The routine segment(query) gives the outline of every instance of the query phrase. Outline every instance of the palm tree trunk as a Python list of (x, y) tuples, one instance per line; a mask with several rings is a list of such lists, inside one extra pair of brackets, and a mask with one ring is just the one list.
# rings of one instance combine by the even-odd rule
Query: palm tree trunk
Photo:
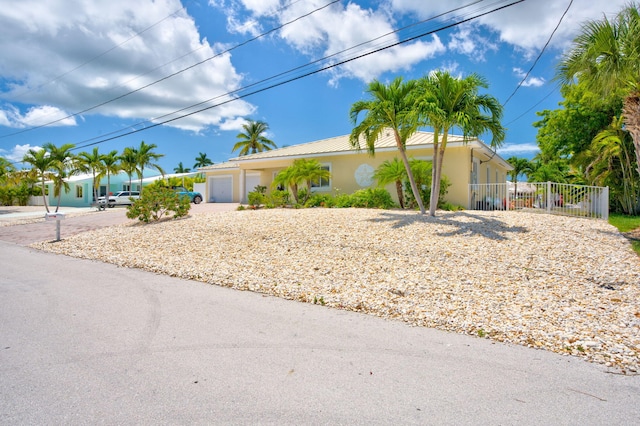
[(42, 179), (42, 193), (44, 205), (47, 213), (51, 212), (50, 211), (47, 204), (45, 185), (45, 179), (43, 174)]
[(445, 151), (443, 143), (436, 155), (438, 158), (437, 165), (432, 166), (435, 171), (435, 177), (432, 183), (432, 191), (430, 197), (430, 215), (435, 217), (435, 214), (439, 200), (439, 198), (441, 183), (442, 169), (443, 159)]
[(402, 144), (397, 130), (394, 130), (396, 143), (402, 159), (412, 190), (415, 199), (420, 209), (421, 215), (426, 213), (423, 202), (420, 195), (418, 188), (412, 173), (408, 159), (406, 155), (405, 148)]
[(397, 194), (401, 208), (404, 209), (405, 207), (404, 203), (403, 194), (402, 181), (398, 180), (395, 182)]
[[(439, 150), (438, 133), (439, 133), (438, 129), (434, 129), (434, 144), (433, 153), (432, 176), (430, 202), (429, 207), (431, 216), (435, 216), (436, 209), (438, 200), (436, 194), (439, 194), (438, 169), (440, 163), (439, 154), (440, 148)], [(436, 188), (436, 184), (438, 184), (438, 188)]]
[(631, 135), (634, 145), (638, 172), (640, 175), (640, 92), (634, 92), (624, 100), (623, 107), (623, 114), (625, 126)]

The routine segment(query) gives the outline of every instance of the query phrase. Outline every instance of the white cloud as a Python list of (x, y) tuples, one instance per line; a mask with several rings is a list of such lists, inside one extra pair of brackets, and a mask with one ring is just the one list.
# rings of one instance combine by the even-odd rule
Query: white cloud
[(534, 143), (521, 143), (523, 144), (508, 143), (497, 149), (498, 154), (503, 157), (512, 156), (519, 154), (524, 155), (536, 154), (536, 153), (540, 152), (539, 146)]
[(54, 106), (46, 105), (29, 108), (23, 115), (15, 106), (9, 105), (4, 110), (0, 109), (0, 125), (13, 128), (23, 128), (34, 127), (50, 123), (52, 123), (51, 126), (76, 126), (76, 121), (74, 117), (69, 117), (68, 113)]
[[(546, 82), (545, 78), (539, 77), (535, 77), (530, 75), (526, 79), (522, 84), (522, 87), (538, 87), (543, 86)], [(523, 79), (527, 74), (520, 68), (515, 67), (513, 70), (515, 74), (519, 79)]]
[(498, 46), (486, 37), (481, 35), (474, 25), (469, 24), (465, 24), (458, 27), (456, 32), (453, 33), (447, 46), (452, 51), (466, 55), (473, 61), (480, 62), (485, 61), (485, 56), (488, 51), (498, 51)]
[[(327, 4), (325, 0), (311, 0), (303, 2), (292, 2), (287, 7), (277, 10), (271, 1), (269, 7), (263, 6), (261, 2), (244, 0), (240, 3), (232, 1), (224, 3), (227, 16), (242, 22), (238, 17), (243, 13), (251, 17), (276, 18), (281, 24), (289, 22), (304, 15), (309, 15), (282, 28), (274, 37), (279, 37), (298, 51), (314, 59), (333, 56), (325, 65), (339, 63), (347, 59), (371, 52), (381, 47), (391, 45), (399, 41), (391, 17), (383, 7), (379, 10), (365, 9), (355, 3), (337, 4), (320, 10), (312, 14), (310, 12)], [(395, 72), (408, 69), (422, 61), (444, 52), (446, 49), (438, 36), (434, 35), (428, 40), (399, 45), (339, 66), (330, 71), (330, 84), (336, 86), (341, 78), (356, 78), (366, 82), (386, 72)], [(222, 3), (217, 3), (217, 7), (222, 7)]]
[[(8, 122), (20, 123), (19, 116), (40, 122), (59, 117), (53, 110), (77, 112), (129, 92), (215, 55), (220, 49), (201, 39), (193, 20), (182, 7), (180, 0), (111, 0), (107, 2), (97, 2), (58, 0), (24, 0), (9, 8), (0, 8), (0, 78), (13, 83), (0, 96), (15, 106), (0, 113), (0, 124)], [(223, 54), (203, 64), (129, 96), (86, 113), (134, 119), (151, 119), (239, 88), (242, 80), (232, 63), (230, 54)], [(170, 126), (196, 131), (218, 124), (226, 119), (249, 114), (254, 109), (250, 103), (240, 100), (170, 123)], [(18, 104), (34, 106), (30, 111), (16, 114)]]
[(21, 162), (25, 154), (31, 149), (35, 150), (39, 150), (42, 148), (38, 146), (32, 146), (28, 144), (23, 145), (18, 145), (14, 146), (11, 150), (7, 151), (7, 150), (0, 149), (0, 155), (10, 161), (15, 163), (17, 162)]
[[(521, 49), (529, 55), (539, 52), (546, 42), (569, 4), (569, 0), (563, 1), (548, 1), (541, 5), (539, 1), (526, 1), (482, 17), (475, 21), (498, 33), (501, 41), (508, 43)], [(581, 29), (581, 24), (588, 19), (602, 19), (603, 13), (614, 14), (627, 4), (627, 0), (574, 0), (570, 9), (552, 40), (551, 46), (562, 50), (566, 48)], [(400, 13), (417, 14), (422, 20), (470, 3), (466, 0), (450, 0), (446, 2), (441, 2), (418, 0), (388, 0), (391, 8)], [(457, 12), (457, 16), (467, 15), (473, 11), (473, 16), (486, 11), (486, 6), (482, 4), (476, 4)]]

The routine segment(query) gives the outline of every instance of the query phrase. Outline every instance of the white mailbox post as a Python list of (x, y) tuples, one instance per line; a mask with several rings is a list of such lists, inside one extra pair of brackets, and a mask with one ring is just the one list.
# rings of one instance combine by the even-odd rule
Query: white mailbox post
[(45, 215), (45, 220), (48, 221), (56, 221), (56, 241), (60, 241), (60, 221), (65, 219), (65, 213), (59, 212), (47, 212)]

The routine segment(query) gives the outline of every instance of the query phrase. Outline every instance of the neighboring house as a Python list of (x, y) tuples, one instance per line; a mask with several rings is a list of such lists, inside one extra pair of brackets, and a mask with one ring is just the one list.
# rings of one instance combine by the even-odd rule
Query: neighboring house
[[(352, 193), (359, 189), (378, 186), (372, 176), (375, 170), (383, 161), (400, 156), (392, 133), (387, 131), (376, 143), (375, 156), (371, 157), (366, 151), (364, 142), (360, 151), (351, 147), (348, 135), (291, 146), (234, 158), (229, 161), (198, 169), (206, 174), (205, 202), (224, 202), (247, 203), (247, 195), (258, 185), (266, 186), (270, 190), (275, 175), (298, 158), (315, 158), (331, 172), (331, 178), (314, 186), (313, 191), (333, 194), (339, 193)], [(447, 176), (452, 184), (445, 198), (447, 202), (469, 208), (469, 185), (473, 183), (506, 183), (507, 173), (513, 168), (489, 147), (475, 138), (464, 143), (462, 136), (449, 135), (443, 168), (443, 174)], [(425, 160), (433, 160), (433, 132), (418, 132), (407, 141), (406, 148), (408, 157)], [(393, 197), (397, 198), (394, 186), (389, 184), (386, 188)]]
[[(91, 206), (93, 202), (92, 176), (91, 173), (73, 176), (66, 180), (69, 186), (68, 192), (63, 189), (60, 202), (60, 207), (87, 207)], [(100, 181), (100, 185), (98, 191), (98, 196), (103, 196), (108, 192), (112, 194), (121, 191), (140, 191), (140, 180), (135, 174), (131, 181), (131, 188), (129, 188), (129, 177), (126, 173), (122, 172), (111, 176), (109, 180), (110, 185), (107, 191), (107, 176), (103, 177)], [(196, 172), (190, 173), (158, 175), (143, 178), (143, 187), (160, 179), (173, 177), (192, 176), (199, 174)], [(50, 181), (45, 183), (48, 196), (47, 201), (49, 205), (55, 206), (58, 198), (54, 196), (53, 183)], [(41, 204), (42, 196), (32, 197), (35, 203)]]

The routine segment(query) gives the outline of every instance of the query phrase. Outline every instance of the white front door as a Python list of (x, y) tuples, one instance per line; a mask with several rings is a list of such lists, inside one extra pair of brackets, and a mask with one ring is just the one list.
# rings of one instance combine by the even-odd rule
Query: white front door
[(258, 173), (250, 173), (252, 174), (247, 173), (246, 175), (245, 186), (245, 192), (243, 200), (243, 202), (247, 202), (248, 200), (248, 193), (254, 191), (255, 187), (259, 185), (260, 185), (260, 174)]

